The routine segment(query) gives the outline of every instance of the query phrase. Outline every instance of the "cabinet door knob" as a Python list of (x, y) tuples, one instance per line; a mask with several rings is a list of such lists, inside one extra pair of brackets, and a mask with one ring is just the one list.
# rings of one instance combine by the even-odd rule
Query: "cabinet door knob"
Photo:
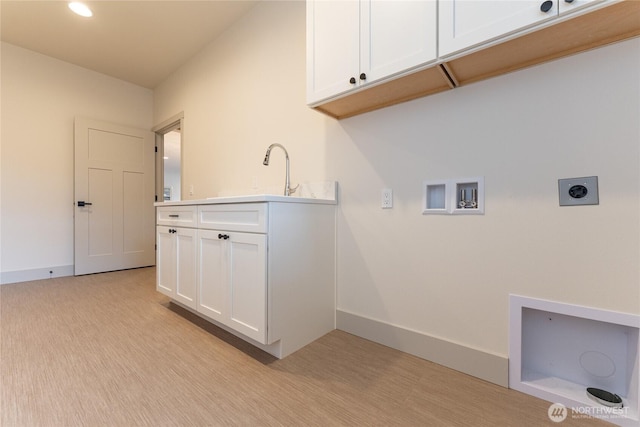
[(361, 73), (359, 77), (361, 81), (362, 80), (366, 80), (366, 75), (365, 73)]
[(351, 77), (349, 81), (350, 84), (355, 84), (356, 82), (356, 81), (355, 77)]
[(547, 0), (543, 2), (540, 7), (540, 10), (545, 13), (549, 12), (552, 9), (553, 5), (553, 1), (551, 0)]
[(220, 239), (224, 239), (225, 240), (229, 239), (229, 235), (223, 234), (218, 234), (218, 238)]

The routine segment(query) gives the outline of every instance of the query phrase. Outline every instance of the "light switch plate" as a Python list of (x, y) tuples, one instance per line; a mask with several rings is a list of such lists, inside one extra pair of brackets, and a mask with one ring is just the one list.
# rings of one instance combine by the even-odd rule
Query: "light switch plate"
[(592, 177), (571, 178), (558, 180), (559, 198), (559, 202), (560, 206), (591, 205), (599, 205), (598, 182), (598, 176), (590, 176)]

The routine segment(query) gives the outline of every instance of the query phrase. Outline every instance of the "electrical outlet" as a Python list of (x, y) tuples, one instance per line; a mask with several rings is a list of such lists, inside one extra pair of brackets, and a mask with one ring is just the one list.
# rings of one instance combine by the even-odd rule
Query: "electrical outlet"
[(590, 176), (592, 177), (587, 177), (563, 179), (558, 179), (559, 197), (559, 202), (560, 206), (589, 205), (599, 205), (598, 184), (598, 176)]
[(392, 190), (390, 189), (382, 189), (381, 207), (384, 209), (392, 208), (393, 206), (393, 197)]

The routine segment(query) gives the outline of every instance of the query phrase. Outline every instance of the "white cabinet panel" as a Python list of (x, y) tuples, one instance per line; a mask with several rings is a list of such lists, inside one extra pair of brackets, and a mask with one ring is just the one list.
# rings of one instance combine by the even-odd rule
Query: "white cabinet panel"
[(355, 0), (346, 1), (342, 0), (316, 0), (307, 2), (307, 101), (310, 103), (342, 93), (351, 89), (355, 84), (350, 83), (350, 77), (357, 78), (359, 67), (359, 2)]
[(199, 295), (198, 300), (197, 311), (215, 320), (225, 323), (225, 319), (228, 315), (227, 305), (227, 281), (227, 269), (228, 259), (226, 245), (226, 241), (218, 236), (220, 232), (208, 230), (199, 230), (198, 233), (198, 291)]
[(227, 242), (229, 261), (229, 273), (228, 277), (230, 312), (229, 317), (229, 326), (249, 337), (266, 344), (267, 302), (266, 255), (266, 235), (243, 233), (229, 233), (230, 237)]
[(582, 9), (587, 6), (592, 6), (605, 1), (606, 0), (559, 0), (559, 13), (562, 14), (571, 12)]
[(160, 292), (191, 308), (196, 308), (196, 229), (176, 227), (157, 226), (157, 279), (156, 288)]
[(157, 236), (156, 240), (157, 244), (156, 257), (157, 255), (156, 280), (156, 290), (172, 298), (175, 293), (176, 271), (176, 240), (171, 232), (169, 232), (170, 227), (157, 226)]
[(199, 294), (197, 311), (261, 343), (266, 344), (267, 318), (266, 235), (262, 234), (240, 233), (223, 230), (198, 230), (199, 259), (198, 280)]
[(436, 28), (437, 14), (436, 1), (399, 0), (395, 1), (381, 0), (368, 0), (361, 2), (361, 29), (360, 72), (366, 74), (366, 81), (371, 82), (405, 71), (422, 64), (436, 60)]
[(174, 226), (195, 228), (197, 220), (196, 215), (197, 210), (195, 206), (177, 206), (173, 207), (157, 207), (157, 224), (160, 225)]
[(203, 229), (210, 229), (262, 233), (266, 233), (267, 229), (268, 209), (266, 203), (239, 203), (235, 204), (209, 205), (203, 205), (198, 207), (198, 228)]
[[(439, 56), (446, 56), (500, 37), (557, 16), (558, 12), (558, 0), (441, 0), (439, 4)], [(543, 7), (543, 3), (550, 8)]]
[(191, 308), (196, 308), (196, 229), (181, 228), (176, 227), (175, 238), (177, 242), (177, 257), (176, 280), (175, 299), (180, 302)]
[(307, 0), (307, 103), (311, 104), (326, 99), (334, 97), (391, 76), (436, 60), (437, 9), (435, 0), (338, 0)]

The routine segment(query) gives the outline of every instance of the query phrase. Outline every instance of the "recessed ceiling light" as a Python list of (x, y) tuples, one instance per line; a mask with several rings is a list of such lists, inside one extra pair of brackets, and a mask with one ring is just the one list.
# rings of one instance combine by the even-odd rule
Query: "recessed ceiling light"
[(81, 16), (85, 17), (89, 17), (93, 16), (93, 14), (89, 7), (83, 3), (79, 2), (70, 2), (68, 5), (71, 10), (75, 13)]

